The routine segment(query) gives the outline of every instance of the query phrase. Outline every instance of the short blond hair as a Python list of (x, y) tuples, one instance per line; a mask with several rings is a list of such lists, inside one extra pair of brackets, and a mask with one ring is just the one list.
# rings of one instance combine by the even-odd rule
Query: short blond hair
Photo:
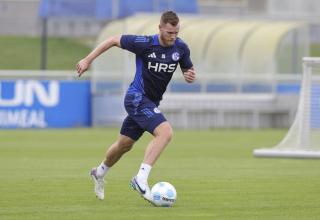
[(165, 24), (169, 23), (173, 26), (176, 26), (179, 22), (179, 18), (177, 14), (173, 11), (165, 11), (167, 12), (163, 12), (161, 16), (160, 23), (161, 24)]

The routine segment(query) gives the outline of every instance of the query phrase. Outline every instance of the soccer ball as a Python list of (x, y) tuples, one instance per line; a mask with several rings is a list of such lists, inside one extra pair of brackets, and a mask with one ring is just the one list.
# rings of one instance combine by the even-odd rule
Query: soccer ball
[(155, 206), (164, 207), (172, 207), (175, 202), (177, 197), (177, 193), (175, 187), (171, 184), (167, 182), (158, 182), (152, 187), (151, 192), (153, 202)]

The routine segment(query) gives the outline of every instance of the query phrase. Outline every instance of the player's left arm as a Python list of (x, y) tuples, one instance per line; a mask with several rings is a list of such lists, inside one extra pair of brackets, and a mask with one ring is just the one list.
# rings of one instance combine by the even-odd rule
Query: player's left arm
[(186, 82), (191, 83), (195, 81), (196, 77), (196, 73), (190, 57), (190, 51), (187, 45), (185, 44), (184, 48), (183, 46), (184, 52), (184, 53), (181, 60), (179, 61), (180, 67), (182, 71), (184, 78)]
[(196, 73), (193, 67), (192, 67), (188, 69), (182, 69), (183, 75), (186, 82), (191, 83), (195, 81), (196, 77)]

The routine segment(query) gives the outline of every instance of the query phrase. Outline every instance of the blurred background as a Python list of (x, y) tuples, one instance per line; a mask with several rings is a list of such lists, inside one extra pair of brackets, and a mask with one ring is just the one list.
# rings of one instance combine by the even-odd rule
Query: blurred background
[(168, 88), (160, 107), (174, 127), (188, 129), (229, 128), (287, 128), (292, 124), (297, 110), (302, 72), (302, 58), (306, 56), (320, 57), (320, 1), (314, 0), (134, 0), (0, 0), (0, 128), (59, 128), (82, 127), (115, 127), (120, 125), (125, 115), (123, 107), (123, 95), (132, 79), (135, 71), (134, 55), (115, 47), (97, 59), (90, 70), (82, 78), (78, 78), (75, 69), (75, 64), (107, 37), (124, 33), (150, 35), (158, 33), (158, 25), (161, 12), (171, 10), (178, 12), (181, 22), (180, 36), (190, 47), (192, 60), (197, 71), (197, 81), (193, 84), (186, 84), (178, 69)]

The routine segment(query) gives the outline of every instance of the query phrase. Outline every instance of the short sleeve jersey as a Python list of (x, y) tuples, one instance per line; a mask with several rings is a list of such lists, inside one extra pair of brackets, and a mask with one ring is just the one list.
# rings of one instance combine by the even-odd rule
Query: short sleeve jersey
[(127, 92), (140, 92), (154, 102), (159, 102), (162, 98), (163, 93), (166, 91), (167, 86), (171, 79), (178, 65), (179, 64), (182, 69), (190, 69), (193, 65), (190, 58), (190, 51), (187, 45), (178, 37), (172, 46), (166, 47), (161, 46), (159, 42), (159, 35), (148, 36), (126, 35), (122, 35), (120, 42), (122, 48), (136, 54), (136, 71), (134, 79)]

